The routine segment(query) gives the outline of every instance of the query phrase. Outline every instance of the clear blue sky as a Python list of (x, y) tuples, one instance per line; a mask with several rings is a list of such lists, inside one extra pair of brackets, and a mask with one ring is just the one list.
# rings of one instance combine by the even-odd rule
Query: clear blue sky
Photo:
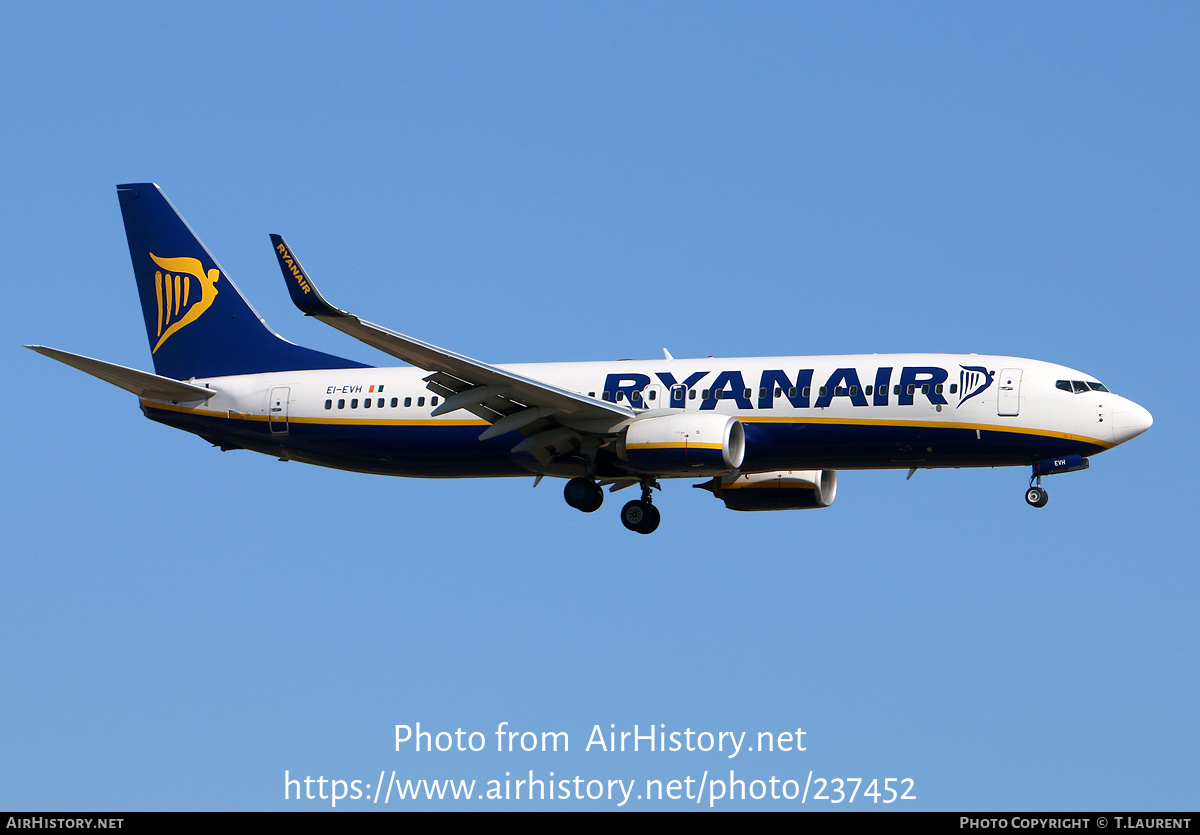
[[(1197, 809), (1200, 744), (1194, 438), (1198, 393), (1183, 377), (1196, 359), (1200, 14), (1192, 4), (460, 4), (100, 5), (11, 5), (0, 38), (6, 177), (0, 209), (4, 264), (3, 557), (0, 561), (0, 809), (320, 809), (328, 803), (284, 801), (284, 773), (373, 784), (382, 771), (412, 778), (491, 778), (678, 779), (735, 772), (738, 779), (914, 778), (912, 809)], [(381, 365), (390, 360), (293, 310), (266, 238), (281, 232), (334, 303), (417, 337), (490, 362), (699, 356), (944, 351), (1028, 356), (1081, 368), (1153, 412), (1154, 429), (1079, 473), (1050, 479), (1048, 508), (1024, 505), (1026, 470), (842, 472), (836, 504), (825, 511), (737, 514), (684, 482), (665, 486), (659, 533), (641, 538), (619, 526), (617, 494), (592, 516), (567, 508), (558, 482), (402, 480), (343, 473), (229, 451), (143, 419), (132, 396), (19, 347), (37, 342), (146, 369), (152, 368), (113, 186), (126, 181), (157, 181), (276, 331), (311, 347)], [(585, 753), (590, 730), (664, 724), (667, 731), (806, 731), (804, 753)], [(425, 729), (568, 731), (570, 753), (395, 753), (393, 726), (420, 722)], [(612, 808), (607, 801), (534, 802), (533, 808)]]

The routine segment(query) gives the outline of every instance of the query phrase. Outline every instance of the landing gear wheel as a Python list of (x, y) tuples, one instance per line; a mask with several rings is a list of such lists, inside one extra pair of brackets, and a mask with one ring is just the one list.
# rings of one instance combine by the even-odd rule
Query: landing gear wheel
[(1034, 507), (1040, 508), (1045, 506), (1048, 502), (1048, 494), (1046, 490), (1040, 487), (1035, 486), (1028, 489), (1025, 497), (1028, 504)]
[(564, 497), (568, 505), (583, 512), (592, 513), (602, 505), (604, 496), (601, 487), (589, 479), (580, 477), (569, 480), (564, 489)]
[(661, 517), (659, 511), (651, 503), (641, 500), (635, 500), (628, 502), (621, 510), (621, 521), (626, 528), (632, 531), (643, 534), (649, 534), (655, 531), (659, 525)]

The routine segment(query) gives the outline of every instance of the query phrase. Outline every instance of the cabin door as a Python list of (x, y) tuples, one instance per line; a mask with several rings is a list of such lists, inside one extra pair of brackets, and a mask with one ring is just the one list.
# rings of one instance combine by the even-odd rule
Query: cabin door
[(1019, 408), (1020, 388), (1022, 373), (1022, 369), (1004, 369), (1000, 374), (998, 393), (997, 410), (999, 416), (1019, 416)]

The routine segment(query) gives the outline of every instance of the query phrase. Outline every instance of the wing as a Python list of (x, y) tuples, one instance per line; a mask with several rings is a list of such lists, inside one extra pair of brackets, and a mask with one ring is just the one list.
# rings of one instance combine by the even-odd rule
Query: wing
[(463, 409), (493, 424), (480, 435), (481, 440), (519, 430), (527, 437), (513, 451), (529, 451), (545, 463), (552, 451), (560, 455), (586, 443), (586, 436), (610, 434), (635, 414), (631, 409), (528, 378), (364, 321), (327, 303), (280, 235), (270, 236), (293, 303), (303, 312), (405, 362), (431, 372), (426, 381), (428, 389), (446, 398), (433, 412), (435, 416)]

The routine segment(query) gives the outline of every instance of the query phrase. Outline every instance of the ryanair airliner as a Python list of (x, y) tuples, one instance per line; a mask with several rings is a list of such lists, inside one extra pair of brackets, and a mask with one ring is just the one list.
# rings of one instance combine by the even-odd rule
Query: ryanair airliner
[(117, 189), (156, 374), (41, 346), (30, 348), (136, 394), (146, 417), (198, 435), (224, 450), (247, 449), (290, 460), (368, 473), (431, 478), (524, 476), (564, 478), (566, 504), (583, 512), (597, 511), (608, 488), (640, 487), (640, 496), (621, 507), (621, 522), (633, 532), (653, 533), (661, 518), (651, 499), (662, 479), (693, 479), (733, 511), (827, 508), (835, 499), (838, 469), (902, 469), (1031, 466), (1026, 502), (1037, 508), (1048, 503), (1041, 477), (1088, 468), (1088, 457), (1130, 440), (1152, 426), (1151, 413), (1082, 372), (1046, 362), (1005, 356), (924, 354), (676, 359), (665, 350), (663, 360), (491, 365), (372, 324), (327, 303), (282, 237), (270, 237), (291, 297), (299, 310), (411, 366), (379, 368), (298, 346), (272, 332), (155, 184), (118, 185)]

